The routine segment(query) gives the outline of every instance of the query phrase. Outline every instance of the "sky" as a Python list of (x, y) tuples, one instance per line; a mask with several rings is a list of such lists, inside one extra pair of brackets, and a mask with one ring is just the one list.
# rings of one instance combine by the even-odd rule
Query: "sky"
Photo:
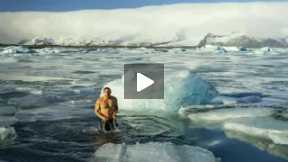
[[(185, 3), (208, 3), (231, 2), (254, 2), (260, 0), (0, 0), (0, 11), (69, 11), (73, 10), (96, 9), (105, 9), (128, 8), (133, 8), (151, 5), (162, 5), (166, 4)], [(262, 1), (272, 2), (277, 0), (263, 0)], [(278, 0), (276, 1), (288, 1), (288, 0)]]

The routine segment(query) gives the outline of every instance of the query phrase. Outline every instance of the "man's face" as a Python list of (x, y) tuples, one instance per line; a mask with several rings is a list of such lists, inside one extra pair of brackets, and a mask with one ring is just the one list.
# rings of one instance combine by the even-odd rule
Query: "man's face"
[(108, 89), (104, 89), (103, 93), (105, 97), (106, 95), (108, 98), (111, 94), (111, 91)]

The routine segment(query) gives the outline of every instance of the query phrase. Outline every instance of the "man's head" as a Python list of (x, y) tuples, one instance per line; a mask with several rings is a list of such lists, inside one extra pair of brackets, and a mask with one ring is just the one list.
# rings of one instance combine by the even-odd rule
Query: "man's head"
[(111, 95), (111, 89), (108, 87), (104, 87), (103, 91), (103, 95), (107, 97), (110, 97)]

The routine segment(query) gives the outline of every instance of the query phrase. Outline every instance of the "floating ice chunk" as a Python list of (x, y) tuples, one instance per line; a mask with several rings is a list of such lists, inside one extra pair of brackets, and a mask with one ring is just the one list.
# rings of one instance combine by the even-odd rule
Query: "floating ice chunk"
[[(273, 114), (274, 113), (274, 109), (268, 108), (229, 108), (225, 109), (222, 109), (212, 110), (205, 112), (192, 113), (188, 114), (183, 113), (183, 110), (179, 111), (180, 113), (185, 115), (190, 119), (194, 121), (201, 121), (212, 122), (219, 121), (219, 122), (228, 120), (233, 119), (241, 118), (250, 117), (269, 116)], [(188, 112), (187, 109), (186, 112)]]
[(34, 52), (34, 51), (28, 48), (23, 47), (19, 46), (8, 46), (10, 47), (5, 47), (1, 52), (1, 54), (10, 54), (25, 53), (30, 53)]
[(268, 47), (265, 47), (261, 48), (255, 49), (253, 53), (257, 55), (274, 55), (279, 54), (279, 51), (275, 50), (271, 49), (273, 48)]
[(240, 51), (239, 47), (231, 46), (226, 46), (228, 47), (223, 47), (226, 51), (231, 52), (239, 52)]
[(222, 46), (210, 45), (206, 45), (198, 50), (201, 50), (199, 51), (208, 52), (218, 52), (222, 53), (231, 52), (240, 52), (240, 48), (235, 46)]
[(249, 49), (244, 47), (240, 47), (239, 50), (241, 52), (248, 52), (249, 50)]
[(199, 50), (205, 52), (213, 52), (217, 50), (217, 46), (211, 45), (206, 45), (198, 49)]
[(284, 120), (283, 121), (275, 119), (272, 117), (275, 113), (275, 110), (271, 108), (236, 108), (222, 109), (212, 110), (204, 112), (192, 112), (183, 108), (179, 110), (180, 114), (187, 117), (193, 121), (200, 122), (223, 122), (224, 130), (234, 131), (258, 137), (265, 138), (271, 140), (276, 144), (288, 144), (288, 122)]
[(25, 92), (35, 95), (42, 95), (43, 93), (43, 91), (35, 88), (27, 87), (19, 87), (21, 86), (17, 87), (16, 86), (15, 91)]
[(36, 49), (35, 51), (40, 54), (56, 54), (61, 52), (61, 50), (56, 48), (43, 48), (39, 49)]
[(216, 52), (220, 53), (221, 54), (229, 52), (223, 47), (219, 46), (218, 46), (216, 50)]
[(213, 99), (213, 103), (218, 104), (230, 105), (234, 105), (240, 103), (257, 103), (262, 101), (262, 97), (258, 96), (250, 96), (237, 98), (224, 96), (219, 96)]
[(16, 137), (16, 132), (14, 128), (10, 127), (0, 127), (0, 146), (3, 145), (5, 145), (9, 143), (15, 139)]
[(199, 147), (190, 146), (186, 145), (175, 145), (171, 143), (156, 143), (136, 144), (132, 145), (122, 144), (114, 144), (108, 143), (110, 144), (105, 144), (99, 148), (96, 152), (94, 156), (94, 161), (116, 162), (120, 161), (131, 162), (145, 162), (149, 161), (166, 162), (177, 162), (181, 161), (186, 162), (216, 162), (216, 158), (214, 157), (213, 153), (209, 151)]
[(266, 52), (272, 52), (273, 51), (272, 48), (268, 47), (267, 47), (260, 48), (261, 51)]
[(198, 49), (198, 52), (216, 53), (221, 54), (239, 54), (260, 55), (258, 56), (267, 55), (274, 55), (278, 54), (285, 53), (285, 48), (272, 48), (268, 47), (258, 48), (247, 48), (239, 46), (229, 46), (221, 45), (223, 46), (211, 45), (206, 45)]
[(248, 118), (244, 120), (240, 120), (227, 121), (224, 125), (224, 129), (237, 132), (241, 132), (241, 133), (258, 137), (267, 139), (272, 141), (276, 144), (288, 144), (288, 122), (275, 119), (272, 117), (259, 117), (255, 118)]
[(167, 76), (167, 79), (165, 83), (165, 101), (167, 101), (167, 104), (174, 105), (172, 106), (177, 106), (181, 105), (185, 103), (190, 104), (205, 104), (210, 102), (214, 97), (218, 95), (218, 93), (216, 89), (210, 84), (205, 80), (204, 80), (198, 76), (188, 72), (189, 71), (184, 71), (176, 74), (172, 74), (169, 76)]
[(210, 103), (213, 98), (219, 94), (216, 89), (206, 81), (202, 79), (198, 76), (193, 74), (188, 71), (181, 71), (183, 72), (171, 73), (165, 76), (164, 96), (163, 100), (158, 99), (153, 100), (137, 99), (124, 99), (123, 77), (121, 81), (121, 79), (110, 82), (106, 85), (112, 89), (112, 94), (118, 98), (119, 105), (121, 109), (132, 110), (144, 110), (142, 111), (151, 110), (160, 110), (177, 111), (181, 106), (190, 105), (201, 104), (205, 104)]
[(219, 96), (215, 97), (212, 101), (212, 103), (217, 104), (229, 105), (233, 105), (237, 104), (237, 99), (232, 97), (226, 96)]
[(228, 52), (229, 48), (228, 46), (226, 50), (226, 46), (225, 48), (221, 46), (209, 45), (207, 45), (201, 48), (199, 48), (200, 52), (216, 52), (221, 54), (224, 53)]
[(254, 103), (261, 102), (263, 97), (263, 94), (256, 92), (243, 92), (245, 93), (240, 93), (220, 95), (214, 98), (212, 102), (216, 104), (233, 105), (240, 103)]

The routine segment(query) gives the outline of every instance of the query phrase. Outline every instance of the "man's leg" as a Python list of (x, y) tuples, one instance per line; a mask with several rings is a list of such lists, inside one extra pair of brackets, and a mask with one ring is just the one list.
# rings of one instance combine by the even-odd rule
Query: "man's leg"
[(113, 129), (113, 130), (118, 128), (118, 124), (115, 118), (113, 120), (112, 118), (111, 125)]
[(112, 128), (112, 124), (111, 119), (105, 122), (105, 129), (106, 131), (110, 131), (114, 128)]
[(98, 120), (98, 129), (100, 130), (104, 130), (105, 127), (104, 126), (105, 122), (100, 118), (97, 116), (96, 117)]

